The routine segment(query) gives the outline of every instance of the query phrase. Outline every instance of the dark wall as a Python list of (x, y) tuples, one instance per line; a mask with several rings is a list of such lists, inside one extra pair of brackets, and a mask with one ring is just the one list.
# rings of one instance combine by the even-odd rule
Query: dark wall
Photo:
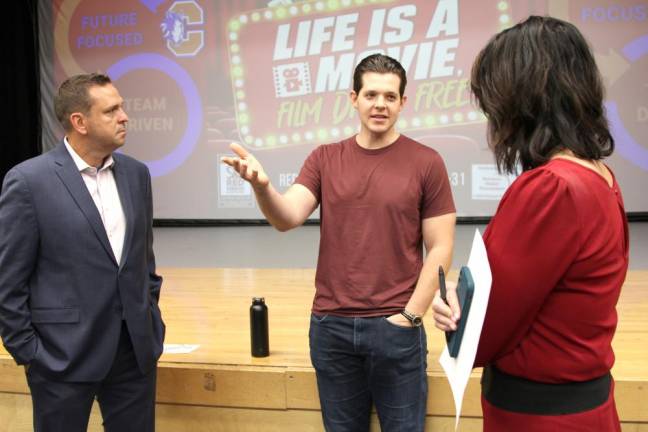
[(23, 0), (4, 3), (3, 14), (6, 18), (4, 23), (0, 28), (0, 40), (4, 40), (2, 52), (2, 82), (0, 86), (2, 90), (1, 102), (4, 106), (0, 131), (0, 182), (11, 167), (22, 161), (40, 153), (40, 130), (41, 132), (38, 51), (37, 0)]

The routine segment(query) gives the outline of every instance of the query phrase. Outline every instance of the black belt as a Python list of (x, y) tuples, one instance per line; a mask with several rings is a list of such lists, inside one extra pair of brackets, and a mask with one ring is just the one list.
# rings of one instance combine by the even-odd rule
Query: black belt
[(611, 376), (609, 372), (601, 377), (582, 382), (573, 382), (558, 384), (543, 383), (529, 380), (507, 374), (490, 365), (484, 368), (481, 381), (482, 387), (482, 394), (487, 401), (496, 407), (505, 410), (520, 413), (540, 415), (554, 415), (571, 414), (591, 410), (601, 405), (608, 400), (611, 382)]

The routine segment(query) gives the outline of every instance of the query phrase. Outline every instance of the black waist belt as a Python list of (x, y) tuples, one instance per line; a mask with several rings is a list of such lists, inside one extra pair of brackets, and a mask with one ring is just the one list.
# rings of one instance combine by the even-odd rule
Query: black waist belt
[(608, 400), (611, 382), (611, 374), (609, 373), (589, 381), (558, 384), (543, 383), (529, 380), (504, 373), (492, 365), (484, 368), (481, 382), (482, 386), (482, 394), (487, 401), (500, 409), (520, 413), (540, 415), (554, 415), (571, 414), (591, 410), (601, 405)]

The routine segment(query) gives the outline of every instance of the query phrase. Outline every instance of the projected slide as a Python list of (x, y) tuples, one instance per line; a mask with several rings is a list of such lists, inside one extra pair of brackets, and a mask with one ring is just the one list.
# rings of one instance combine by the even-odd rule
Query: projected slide
[[(470, 70), (474, 57), (492, 35), (532, 14), (556, 16), (576, 24), (592, 44), (607, 87), (606, 107), (616, 142), (616, 152), (609, 160), (623, 189), (628, 212), (648, 212), (648, 196), (643, 190), (648, 183), (648, 3), (635, 1), (517, 0), (504, 1), (434, 0), (331, 0), (309, 1), (251, 0), (231, 1), (199, 0), (55, 0), (42, 7), (41, 37), (51, 42), (52, 52), (43, 54), (43, 62), (51, 62), (53, 88), (69, 75), (93, 71), (108, 72), (122, 94), (130, 120), (125, 153), (147, 163), (153, 176), (156, 219), (261, 219), (251, 188), (218, 159), (229, 153), (228, 144), (236, 141), (250, 150), (263, 163), (275, 187), (283, 191), (292, 184), (305, 158), (317, 145), (339, 141), (357, 132), (359, 123), (348, 97), (356, 64), (369, 53), (381, 52), (400, 60), (408, 73), (407, 103), (396, 126), (399, 131), (439, 151), (445, 160), (459, 216), (491, 216), (513, 177), (498, 175), (485, 139), (485, 117), (472, 105), (469, 90)], [(59, 137), (63, 134), (51, 118), (45, 126)]]

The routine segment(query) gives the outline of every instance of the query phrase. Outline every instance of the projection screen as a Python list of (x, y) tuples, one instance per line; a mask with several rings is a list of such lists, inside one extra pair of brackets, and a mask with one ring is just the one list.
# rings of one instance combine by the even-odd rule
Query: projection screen
[(438, 151), (444, 158), (460, 218), (491, 216), (513, 177), (498, 174), (485, 139), (485, 118), (473, 105), (469, 91), (470, 68), (475, 55), (491, 36), (532, 14), (553, 16), (573, 22), (590, 41), (606, 85), (606, 110), (616, 142), (616, 152), (608, 161), (623, 189), (627, 212), (648, 212), (648, 157), (648, 3), (639, 1), (531, 0), (437, 0), (384, 1), (378, 0), (263, 1), (169, 0), (54, 0), (39, 3), (44, 130), (43, 147), (51, 148), (64, 136), (52, 112), (53, 92), (68, 75), (99, 70), (109, 74), (125, 99), (125, 108), (130, 118), (127, 141), (123, 152), (147, 163), (153, 177), (155, 218), (159, 219), (232, 220), (262, 219), (249, 186), (218, 161), (232, 141), (241, 143), (263, 163), (276, 188), (283, 191), (292, 184), (305, 158), (317, 145), (338, 141), (357, 132), (358, 120), (349, 100), (353, 70), (358, 61), (370, 53), (383, 52), (398, 59), (408, 71), (407, 102), (396, 129)]

